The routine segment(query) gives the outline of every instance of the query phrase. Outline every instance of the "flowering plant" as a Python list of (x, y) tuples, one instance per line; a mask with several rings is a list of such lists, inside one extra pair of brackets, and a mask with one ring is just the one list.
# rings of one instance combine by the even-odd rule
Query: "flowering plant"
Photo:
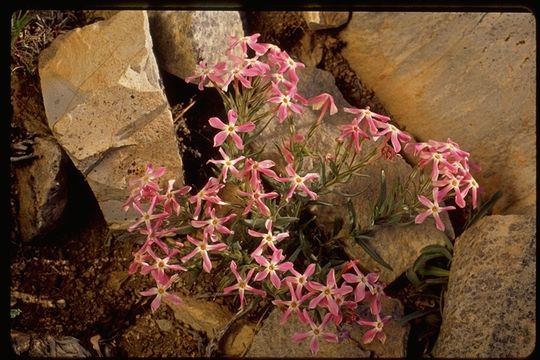
[[(283, 310), (282, 324), (295, 317), (306, 326), (306, 331), (294, 335), (291, 341), (300, 342), (308, 338), (312, 354), (317, 353), (320, 341), (339, 342), (344, 336), (343, 325), (347, 323), (370, 327), (363, 336), (364, 344), (374, 340), (385, 341), (384, 326), (391, 318), (381, 312), (381, 300), (384, 295), (384, 284), (378, 281), (378, 274), (363, 269), (357, 259), (345, 259), (329, 255), (336, 245), (319, 229), (312, 210), (313, 205), (329, 206), (318, 197), (359, 175), (363, 167), (376, 160), (392, 158), (404, 150), (419, 160), (411, 176), (429, 173), (405, 206), (375, 211), (382, 216), (396, 215), (399, 221), (420, 223), (432, 215), (438, 229), (445, 230), (439, 214), (456, 208), (440, 204), (452, 196), (457, 206), (464, 207), (466, 197), (471, 193), (472, 203), (476, 208), (478, 185), (470, 173), (470, 155), (449, 139), (445, 142), (413, 143), (411, 136), (392, 124), (390, 118), (365, 109), (343, 108), (344, 112), (351, 115), (351, 122), (337, 127), (339, 131), (333, 151), (321, 154), (308, 146), (315, 137), (325, 117), (339, 112), (332, 96), (325, 93), (306, 99), (298, 91), (299, 76), (296, 71), (305, 67), (275, 45), (258, 42), (259, 33), (244, 37), (230, 37), (225, 59), (211, 66), (201, 61), (195, 74), (185, 81), (197, 83), (200, 90), (207, 86), (217, 88), (227, 111), (227, 119), (212, 117), (207, 121), (216, 131), (213, 142), (222, 158), (208, 161), (216, 167), (215, 177), (210, 177), (202, 188), (195, 192), (190, 186), (175, 187), (175, 180), (169, 180), (166, 188), (159, 182), (166, 170), (147, 164), (145, 176), (130, 182), (131, 194), (124, 207), (133, 207), (141, 216), (129, 229), (146, 235), (146, 240), (134, 256), (129, 272), (152, 276), (157, 286), (140, 293), (145, 296), (155, 296), (151, 304), (152, 311), (157, 311), (163, 299), (179, 305), (181, 299), (170, 291), (180, 272), (195, 270), (210, 272), (216, 267), (231, 269), (222, 286), (223, 294), (238, 293), (240, 309), (258, 297), (271, 297), (272, 303)], [(271, 121), (287, 129), (287, 136), (276, 142), (278, 162), (265, 157), (257, 140)], [(296, 123), (307, 107), (320, 112), (318, 118), (304, 134), (297, 130)], [(378, 145), (367, 152), (361, 146), (369, 141)], [(181, 242), (171, 238), (180, 233)]]

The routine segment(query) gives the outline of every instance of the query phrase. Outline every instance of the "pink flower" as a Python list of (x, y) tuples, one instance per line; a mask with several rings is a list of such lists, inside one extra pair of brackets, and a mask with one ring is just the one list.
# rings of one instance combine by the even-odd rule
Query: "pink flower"
[(204, 237), (209, 236), (212, 241), (215, 242), (219, 239), (214, 234), (215, 231), (225, 235), (230, 235), (235, 233), (223, 225), (225, 223), (236, 216), (236, 214), (231, 214), (227, 216), (221, 218), (215, 217), (215, 208), (207, 208), (205, 212), (209, 219), (205, 220), (192, 220), (191, 225), (196, 228), (200, 228), (204, 227)]
[(469, 172), (464, 177), (461, 182), (466, 185), (465, 186), (465, 187), (462, 191), (463, 198), (464, 197), (468, 194), (469, 190), (471, 191), (472, 201), (473, 208), (476, 209), (477, 205), (477, 194), (479, 187), (478, 183), (476, 181)]
[(245, 77), (250, 77), (257, 76), (260, 71), (256, 68), (249, 68), (247, 63), (245, 63), (244, 58), (239, 58), (233, 55), (228, 56), (233, 60), (233, 68), (229, 70), (229, 74), (222, 87), (222, 91), (227, 91), (228, 87), (233, 80), (238, 81), (246, 88), (251, 88), (251, 81)]
[(152, 164), (148, 163), (145, 170), (145, 175), (137, 179), (129, 181), (129, 186), (132, 190), (130, 195), (126, 202), (123, 205), (124, 212), (128, 210), (131, 203), (135, 201), (139, 201), (143, 198), (148, 199), (153, 198), (159, 192), (160, 188), (157, 183), (157, 179), (164, 175), (166, 171), (166, 167), (161, 167), (154, 171)]
[(191, 190), (191, 186), (184, 186), (181, 188), (176, 190), (172, 190), (176, 179), (170, 179), (168, 182), (168, 187), (166, 192), (164, 195), (160, 195), (160, 201), (164, 201), (163, 206), (165, 211), (169, 213), (173, 211), (178, 215), (179, 215), (181, 208), (180, 204), (176, 201), (176, 195), (182, 196), (187, 194)]
[(391, 316), (386, 316), (381, 320), (379, 313), (376, 316), (376, 321), (370, 321), (361, 319), (357, 321), (360, 325), (367, 326), (371, 326), (374, 328), (367, 331), (362, 337), (364, 344), (371, 343), (376, 337), (384, 344), (386, 339), (386, 335), (383, 331), (384, 324), (386, 324), (391, 318)]
[(278, 109), (278, 116), (279, 123), (282, 123), (288, 115), (288, 111), (289, 109), (296, 113), (301, 114), (303, 109), (297, 104), (292, 101), (296, 94), (296, 86), (290, 89), (289, 93), (282, 93), (278, 87), (276, 83), (272, 83), (272, 91), (275, 96), (269, 98), (268, 102), (279, 104)]
[(230, 36), (229, 41), (229, 46), (226, 51), (227, 54), (231, 54), (232, 49), (234, 49), (239, 46), (240, 46), (243, 55), (247, 55), (247, 48), (248, 46), (255, 51), (256, 55), (261, 55), (265, 53), (268, 49), (269, 45), (267, 44), (261, 44), (257, 42), (260, 35), (258, 32), (254, 34), (249, 36), (239, 37), (234, 36)]
[(362, 301), (366, 295), (366, 287), (371, 292), (375, 291), (373, 285), (378, 279), (378, 274), (374, 273), (369, 273), (366, 277), (359, 269), (353, 261), (349, 262), (350, 266), (355, 270), (355, 274), (348, 273), (344, 273), (342, 276), (345, 281), (350, 284), (354, 284), (357, 283), (354, 294), (355, 294), (355, 301), (358, 302)]
[(254, 279), (256, 281), (260, 281), (265, 279), (269, 274), (270, 280), (274, 287), (278, 290), (281, 286), (281, 280), (278, 275), (276, 271), (284, 272), (290, 270), (293, 266), (292, 262), (288, 262), (280, 263), (284, 258), (282, 254), (283, 251), (280, 248), (278, 251), (274, 251), (270, 261), (262, 256), (255, 255), (254, 258), (256, 262), (264, 268), (264, 269), (257, 273)]
[(306, 310), (303, 310), (303, 316), (306, 320), (306, 322), (311, 326), (311, 330), (307, 332), (299, 333), (294, 334), (291, 338), (294, 342), (299, 342), (311, 336), (310, 349), (313, 355), (317, 353), (319, 349), (319, 340), (321, 337), (325, 340), (329, 342), (338, 342), (338, 338), (336, 334), (330, 332), (324, 331), (332, 315), (328, 313), (324, 316), (323, 320), (320, 325), (315, 324)]
[(269, 217), (271, 214), (269, 208), (264, 204), (263, 199), (273, 199), (278, 196), (278, 192), (263, 193), (262, 191), (264, 190), (261, 183), (258, 183), (256, 187), (252, 188), (251, 192), (238, 191), (239, 195), (250, 197), (242, 214), (243, 215), (247, 215), (252, 209), (254, 205), (256, 206), (262, 216)]
[(199, 240), (187, 235), (187, 240), (197, 247), (190, 253), (181, 258), (181, 261), (184, 262), (199, 254), (201, 255), (203, 262), (203, 270), (209, 273), (212, 268), (212, 263), (209, 257), (208, 251), (222, 251), (226, 249), (227, 245), (223, 243), (220, 243), (209, 245), (205, 236), (203, 240)]
[(176, 233), (177, 228), (169, 228), (165, 229), (158, 230), (154, 229), (142, 229), (138, 232), (147, 235), (147, 238), (141, 249), (145, 251), (149, 248), (154, 244), (158, 245), (165, 253), (169, 253), (169, 249), (168, 245), (163, 242), (160, 238), (165, 237), (173, 237)]
[(192, 82), (197, 79), (199, 79), (198, 88), (201, 92), (203, 90), (205, 85), (209, 83), (210, 81), (216, 85), (222, 84), (224, 81), (223, 77), (226, 72), (226, 65), (224, 62), (220, 62), (210, 68), (207, 67), (207, 64), (202, 61), (198, 64), (198, 66), (195, 70), (195, 75), (189, 76), (185, 79), (186, 83)]
[(316, 96), (310, 99), (309, 99), (308, 103), (311, 105), (313, 110), (321, 110), (320, 115), (316, 123), (320, 123), (325, 113), (329, 110), (331, 116), (338, 112), (338, 110), (334, 103), (334, 100), (332, 96), (326, 93), (321, 94)]
[[(355, 152), (358, 153), (361, 151), (361, 146), (360, 139), (369, 139), (370, 137), (364, 130), (360, 128), (360, 123), (363, 118), (355, 117), (350, 124), (346, 125), (338, 125), (337, 127), (341, 132), (337, 140), (342, 142), (345, 138), (350, 137), (352, 142), (354, 145)], [(344, 110), (347, 111), (347, 109)]]
[(252, 76), (262, 76), (270, 72), (270, 66), (267, 64), (259, 60), (259, 56), (255, 56), (255, 57), (244, 59), (245, 62), (252, 74), (255, 74)]
[(150, 272), (158, 284), (167, 282), (167, 277), (165, 274), (165, 270), (186, 271), (188, 270), (180, 265), (174, 264), (169, 264), (170, 259), (175, 256), (178, 252), (178, 250), (174, 249), (167, 254), (166, 258), (160, 258), (149, 248), (147, 251), (150, 256), (154, 259), (154, 264), (152, 265), (147, 264), (142, 266), (141, 270), (141, 274), (145, 275)]
[(465, 206), (464, 196), (460, 187), (463, 176), (456, 176), (448, 171), (444, 172), (444, 179), (433, 182), (433, 186), (440, 187), (438, 194), (438, 198), (437, 201), (442, 201), (447, 194), (451, 191), (454, 190), (455, 200), (456, 204), (461, 208), (464, 208)]
[(265, 160), (258, 162), (250, 158), (248, 158), (245, 163), (245, 166), (243, 172), (243, 176), (250, 174), (250, 184), (254, 189), (260, 181), (260, 177), (259, 173), (265, 174), (271, 178), (275, 179), (279, 178), (275, 172), (269, 168), (275, 166), (274, 162), (270, 160)]
[(217, 194), (225, 185), (220, 183), (218, 179), (210, 177), (204, 187), (195, 195), (190, 197), (189, 200), (190, 204), (196, 203), (196, 207), (193, 214), (193, 219), (197, 220), (201, 210), (202, 206), (202, 201), (207, 201), (205, 202), (222, 205), (226, 205)]
[(135, 257), (129, 267), (128, 272), (130, 274), (132, 274), (136, 272), (139, 266), (143, 267), (144, 266), (149, 264), (145, 261), (149, 259), (150, 259), (150, 255), (147, 254), (146, 251), (138, 250), (140, 251), (134, 252), (131, 254)]
[(301, 290), (293, 288), (292, 284), (286, 283), (289, 288), (289, 294), (290, 300), (282, 300), (278, 299), (271, 302), (277, 306), (285, 304), (286, 308), (280, 321), (280, 324), (283, 325), (288, 319), (292, 313), (296, 313), (299, 318), (301, 322), (307, 322), (307, 319), (303, 318), (304, 314), (300, 309), (301, 304), (309, 297), (308, 293), (301, 297)]
[(239, 170), (235, 167), (236, 163), (244, 159), (244, 156), (240, 156), (236, 159), (232, 159), (225, 153), (221, 147), (218, 150), (222, 156), (223, 160), (214, 160), (212, 159), (207, 161), (216, 164), (222, 164), (222, 170), (220, 176), (224, 183), (226, 183), (227, 176), (229, 171), (236, 177), (240, 176)]
[(281, 61), (279, 63), (279, 72), (282, 73), (288, 72), (286, 73), (295, 85), (299, 79), (296, 73), (296, 68), (305, 68), (305, 65), (303, 63), (294, 61), (288, 54), (286, 51), (282, 51), (278, 54)]
[(412, 139), (411, 136), (391, 124), (378, 121), (377, 123), (381, 131), (376, 135), (379, 136), (386, 135), (387, 138), (390, 138), (394, 151), (398, 154), (401, 149), (401, 143), (405, 143), (410, 141)]
[(255, 124), (251, 122), (246, 123), (242, 125), (238, 126), (235, 125), (237, 121), (237, 113), (232, 109), (228, 111), (228, 118), (229, 124), (224, 124), (219, 118), (215, 117), (210, 118), (209, 122), (212, 127), (222, 130), (215, 135), (214, 140), (214, 147), (222, 145), (226, 138), (230, 136), (238, 149), (243, 151), (243, 141), (237, 133), (242, 132), (250, 132), (255, 129)]
[[(133, 202), (133, 206), (142, 216), (132, 225), (128, 229), (130, 232), (136, 229), (139, 225), (143, 223), (146, 225), (146, 229), (150, 232), (159, 227), (164, 219), (170, 215), (167, 213), (153, 214), (158, 198), (157, 194), (152, 200), (148, 210), (143, 210), (138, 202)], [(154, 224), (151, 223), (155, 220)]]
[(266, 297), (266, 292), (262, 290), (254, 288), (248, 284), (255, 270), (254, 268), (250, 269), (246, 277), (244, 278), (241, 277), (237, 270), (237, 266), (234, 260), (230, 264), (230, 268), (236, 278), (237, 282), (236, 284), (224, 288), (223, 293), (227, 294), (235, 290), (238, 290), (240, 299), (240, 308), (243, 308), (244, 304), (244, 295), (246, 291), (251, 292), (262, 297)]
[(370, 131), (372, 135), (377, 135), (377, 127), (375, 123), (374, 118), (384, 123), (390, 121), (390, 118), (386, 116), (372, 112), (368, 105), (365, 109), (349, 108), (344, 108), (345, 113), (346, 112), (361, 115), (354, 119), (358, 119), (357, 125), (364, 119), (365, 119), (368, 125)]
[(289, 182), (292, 184), (290, 188), (286, 197), (286, 202), (292, 197), (294, 192), (299, 188), (313, 200), (317, 199), (318, 197), (316, 193), (312, 191), (306, 186), (305, 182), (308, 181), (319, 179), (319, 175), (315, 173), (309, 173), (304, 176), (299, 176), (293, 168), (291, 164), (288, 164), (285, 169), (289, 177), (285, 178), (281, 178), (280, 181), (285, 182)]
[(447, 169), (454, 174), (457, 170), (456, 166), (447, 159), (448, 153), (439, 153), (436, 149), (431, 148), (426, 151), (423, 151), (419, 153), (420, 160), (417, 165), (420, 167), (425, 167), (428, 163), (432, 162), (432, 167), (431, 180), (436, 181), (442, 169)]
[(439, 188), (433, 188), (433, 202), (428, 199), (422, 195), (418, 195), (418, 200), (424, 205), (429, 208), (425, 212), (418, 214), (415, 219), (416, 224), (422, 223), (428, 216), (432, 215), (435, 219), (437, 230), (444, 231), (445, 227), (439, 215), (441, 212), (455, 209), (455, 206), (450, 206), (440, 207), (437, 200)]
[(272, 229), (272, 220), (268, 218), (265, 222), (265, 226), (267, 230), (267, 234), (251, 230), (253, 229), (248, 229), (248, 234), (254, 237), (261, 237), (262, 239), (260, 243), (256, 249), (251, 253), (251, 257), (258, 256), (262, 255), (263, 249), (267, 246), (271, 248), (274, 252), (278, 250), (274, 244), (290, 236), (288, 232), (281, 233), (274, 235)]
[(288, 283), (296, 285), (296, 289), (299, 290), (308, 285), (308, 280), (310, 276), (312, 276), (315, 271), (315, 265), (316, 264), (312, 263), (307, 266), (307, 267), (303, 274), (292, 268), (289, 271), (295, 276), (289, 276), (283, 279), (286, 283)]
[(352, 287), (344, 285), (339, 288), (337, 288), (335, 277), (335, 270), (331, 269), (327, 276), (327, 281), (326, 285), (321, 284), (317, 282), (311, 281), (309, 283), (309, 288), (314, 291), (318, 291), (321, 293), (311, 300), (309, 304), (309, 308), (312, 309), (316, 307), (323, 299), (326, 300), (325, 303), (331, 314), (337, 316), (339, 312), (339, 307), (336, 302), (334, 298), (335, 295), (338, 294), (344, 295), (352, 292)]
[(157, 286), (145, 291), (139, 293), (144, 296), (148, 296), (157, 295), (152, 302), (151, 305), (152, 312), (155, 312), (159, 307), (161, 303), (162, 298), (171, 302), (178, 305), (183, 301), (177, 296), (173, 294), (168, 293), (167, 291), (171, 286), (178, 278), (178, 274), (174, 274), (165, 284), (157, 283)]

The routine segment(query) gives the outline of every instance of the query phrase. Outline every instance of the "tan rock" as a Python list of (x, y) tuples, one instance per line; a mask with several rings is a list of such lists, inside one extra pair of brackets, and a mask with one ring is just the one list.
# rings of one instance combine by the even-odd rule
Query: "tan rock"
[(485, 217), (463, 233), (456, 241), (443, 314), (443, 320), (439, 335), (432, 354), (438, 358), (527, 358), (536, 348), (536, 218), (529, 216), (506, 215)]
[(149, 16), (152, 34), (155, 44), (155, 52), (160, 66), (168, 72), (182, 79), (193, 74), (196, 66), (201, 59), (212, 66), (223, 57), (228, 44), (228, 36), (232, 35), (239, 36), (244, 36), (241, 18), (238, 11), (150, 11)]
[(308, 26), (312, 30), (318, 30), (336, 28), (346, 24), (349, 19), (350, 13), (348, 12), (319, 11), (306, 11), (302, 13), (302, 14)]
[(176, 305), (169, 303), (169, 305), (174, 312), (175, 319), (182, 322), (187, 325), (191, 326), (194, 330), (206, 332), (209, 338), (213, 338), (231, 319), (233, 316), (225, 307), (216, 303), (183, 296), (182, 299), (182, 304)]
[(535, 133), (536, 63), (535, 20), (533, 14), (521, 13), (467, 13), (355, 12), (346, 28), (339, 36), (347, 43), (342, 53), (362, 82), (374, 90), (381, 102), (397, 122), (420, 140), (445, 140), (449, 137), (471, 153), (471, 157), (484, 168), (476, 177), (488, 196), (498, 190), (503, 190), (503, 196), (495, 208), (495, 213), (510, 214), (534, 214), (536, 201), (536, 156), (533, 150), (536, 146)]
[(142, 174), (148, 162), (168, 168), (168, 176), (176, 178), (180, 186), (183, 178), (181, 157), (179, 157), (170, 110), (160, 82), (159, 72), (153, 53), (146, 11), (120, 11), (108, 20), (99, 22), (77, 29), (57, 38), (40, 56), (39, 69), (44, 102), (49, 125), (53, 133), (79, 170), (84, 174), (97, 199), (106, 220), (112, 228), (124, 228), (138, 215), (133, 212), (126, 214), (121, 210), (121, 206), (128, 196), (128, 177)]
[(281, 309), (275, 308), (264, 322), (261, 328), (254, 338), (250, 349), (245, 356), (250, 357), (262, 357), (309, 358), (313, 357), (318, 358), (370, 358), (370, 352), (362, 349), (352, 340), (348, 339), (339, 344), (321, 341), (319, 351), (316, 356), (312, 356), (309, 344), (309, 338), (299, 343), (295, 343), (290, 339), (295, 333), (309, 331), (309, 326), (301, 323), (295, 316), (291, 316), (284, 325), (280, 325), (280, 321), (282, 314)]
[(223, 346), (223, 354), (228, 357), (241, 357), (248, 350), (252, 343), (255, 333), (255, 324), (245, 323), (237, 327), (228, 335), (224, 341)]

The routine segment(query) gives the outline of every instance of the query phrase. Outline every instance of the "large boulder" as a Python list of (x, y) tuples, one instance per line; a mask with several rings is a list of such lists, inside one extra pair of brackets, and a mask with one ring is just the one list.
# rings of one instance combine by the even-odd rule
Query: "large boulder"
[(535, 20), (533, 14), (521, 13), (451, 13), (355, 12), (346, 28), (339, 36), (347, 43), (342, 52), (362, 82), (371, 88), (396, 121), (419, 139), (445, 140), (449, 137), (460, 144), (484, 169), (476, 178), (488, 195), (500, 189), (505, 193), (495, 208), (495, 213), (512, 214), (534, 214), (536, 201), (536, 157), (535, 153), (536, 85), (536, 61)]
[(464, 232), (456, 241), (443, 314), (443, 321), (433, 353), (436, 358), (523, 358), (528, 356), (535, 350), (536, 328), (536, 218), (528, 216), (509, 215), (485, 217), (472, 227)]
[(138, 215), (134, 212), (124, 213), (120, 208), (129, 195), (128, 176), (141, 176), (148, 162), (168, 168), (170, 177), (176, 177), (178, 185), (183, 182), (182, 163), (177, 146), (171, 113), (161, 83), (159, 72), (153, 52), (146, 11), (121, 11), (109, 19), (77, 29), (57, 38), (39, 57), (39, 70), (44, 102), (48, 123), (53, 133), (79, 170), (83, 173), (94, 193), (106, 220), (111, 228), (124, 228)]
[(152, 34), (155, 44), (155, 51), (158, 62), (163, 69), (176, 76), (183, 79), (193, 74), (197, 64), (202, 60), (211, 65), (219, 61), (224, 54), (228, 44), (228, 37), (232, 35), (239, 37), (245, 36), (239, 11), (150, 11), (149, 16)]

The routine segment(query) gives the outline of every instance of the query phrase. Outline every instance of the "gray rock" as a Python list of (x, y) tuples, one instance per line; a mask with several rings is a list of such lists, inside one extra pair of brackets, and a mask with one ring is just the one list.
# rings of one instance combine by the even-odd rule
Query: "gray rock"
[(149, 16), (153, 39), (155, 43), (155, 51), (158, 62), (163, 69), (176, 76), (183, 79), (193, 74), (197, 64), (202, 60), (206, 61), (209, 65), (213, 65), (223, 56), (228, 45), (228, 35), (244, 36), (241, 18), (238, 11), (150, 11)]
[(80, 344), (80, 340), (70, 336), (58, 336), (31, 334), (24, 333), (13, 330), (11, 330), (12, 347), (14, 352), (18, 355), (33, 357), (45, 357), (54, 358), (58, 357), (65, 358), (78, 357), (76, 358), (86, 357), (90, 357), (93, 355)]
[(21, 240), (27, 242), (46, 235), (60, 224), (63, 215), (68, 201), (68, 193), (66, 167), (68, 159), (56, 140), (48, 136), (40, 136), (34, 138), (33, 153), (37, 157), (26, 165), (15, 167), (16, 184), (19, 210), (18, 219)]
[(168, 168), (168, 176), (176, 178), (179, 186), (183, 181), (182, 164), (178, 151), (171, 114), (160, 82), (160, 78), (152, 47), (146, 11), (121, 11), (108, 20), (99, 22), (77, 29), (57, 38), (40, 56), (39, 68), (44, 104), (49, 125), (53, 133), (79, 170), (84, 174), (97, 199), (106, 221), (112, 229), (124, 228), (138, 215), (134, 212), (124, 213), (120, 207), (128, 196), (128, 176), (141, 176), (148, 162)]
[(362, 82), (371, 88), (396, 121), (419, 140), (445, 140), (449, 137), (461, 145), (483, 168), (476, 178), (488, 195), (500, 189), (505, 193), (495, 208), (495, 213), (508, 214), (534, 214), (536, 202), (535, 174), (536, 170), (535, 140), (536, 98), (536, 63), (535, 20), (533, 14), (521, 13), (461, 13), (355, 12), (346, 28), (339, 36), (347, 43), (342, 53)]
[(350, 13), (348, 12), (317, 11), (306, 11), (302, 13), (302, 14), (310, 30), (319, 30), (336, 28), (346, 24), (349, 19)]
[(453, 263), (451, 267), (441, 330), (432, 354), (438, 358), (522, 358), (527, 357), (535, 350), (536, 328), (536, 217), (509, 215), (485, 217), (465, 232), (456, 240)]

